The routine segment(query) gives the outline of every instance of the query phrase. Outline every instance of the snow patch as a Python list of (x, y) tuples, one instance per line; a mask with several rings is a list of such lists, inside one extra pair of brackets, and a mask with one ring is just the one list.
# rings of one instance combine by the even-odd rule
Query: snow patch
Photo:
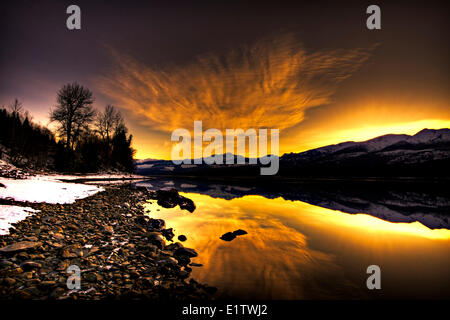
[(24, 207), (8, 205), (0, 205), (0, 235), (4, 235), (9, 233), (9, 228), (13, 226), (11, 225), (20, 221), (31, 215), (31, 213), (40, 211), (29, 207)]
[(104, 190), (103, 188), (98, 186), (75, 183), (67, 183), (56, 180), (55, 177), (49, 176), (36, 176), (25, 179), (20, 179), (20, 180), (5, 178), (0, 178), (0, 183), (6, 186), (6, 188), (0, 188), (0, 198), (5, 199), (9, 198), (18, 201), (24, 201), (41, 203), (42, 202), (53, 204), (63, 204), (74, 203), (77, 199), (81, 199), (87, 197)]

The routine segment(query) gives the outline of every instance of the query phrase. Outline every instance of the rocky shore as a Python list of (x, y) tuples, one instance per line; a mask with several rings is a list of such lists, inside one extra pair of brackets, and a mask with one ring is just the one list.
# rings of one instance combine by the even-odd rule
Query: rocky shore
[[(17, 205), (30, 207), (40, 211), (14, 225), (8, 235), (0, 236), (0, 299), (36, 299), (40, 300), (55, 299), (93, 300), (116, 299), (178, 299), (212, 299), (216, 289), (199, 283), (190, 277), (191, 267), (197, 265), (190, 260), (197, 255), (195, 250), (183, 247), (181, 243), (173, 241), (173, 231), (166, 227), (163, 220), (149, 218), (144, 211), (143, 203), (147, 201), (157, 201), (163, 205), (171, 207), (177, 204), (192, 212), (196, 207), (190, 200), (177, 195), (176, 191), (164, 192), (150, 192), (142, 188), (136, 188), (130, 185), (104, 187), (105, 191), (77, 201), (72, 204), (56, 204), (17, 202), (10, 200), (2, 200), (3, 204)], [(66, 271), (69, 266), (77, 266), (81, 272), (79, 277), (81, 288), (69, 289), (67, 285), (68, 278), (74, 274)]]

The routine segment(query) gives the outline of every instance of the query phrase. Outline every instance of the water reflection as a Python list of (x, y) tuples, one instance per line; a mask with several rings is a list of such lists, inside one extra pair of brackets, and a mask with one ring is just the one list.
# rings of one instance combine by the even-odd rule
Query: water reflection
[[(280, 198), (270, 199), (260, 196), (245, 196), (229, 200), (196, 193), (181, 193), (195, 202), (197, 209), (193, 214), (178, 208), (170, 209), (161, 208), (154, 202), (148, 205), (152, 217), (165, 219), (168, 225), (173, 227), (176, 235), (185, 234), (187, 239), (184, 244), (197, 250), (200, 255), (192, 261), (203, 264), (203, 267), (193, 267), (193, 277), (198, 280), (219, 287), (219, 297), (231, 297), (261, 299), (323, 299), (346, 298), (450, 298), (450, 229), (429, 229), (419, 222), (407, 223), (393, 223), (365, 214), (349, 214), (297, 201), (290, 201)], [(369, 291), (365, 284), (367, 278), (366, 267), (372, 264), (380, 265), (382, 273), (382, 290)], [(242, 228), (248, 233), (229, 242), (220, 240), (220, 235)]]
[(446, 228), (450, 230), (450, 189), (447, 181), (421, 180), (413, 179), (381, 180), (377, 179), (361, 180), (312, 180), (300, 181), (296, 179), (287, 179), (262, 181), (242, 180), (227, 181), (221, 180), (203, 180), (182, 178), (175, 179), (167, 178), (155, 178), (138, 184), (155, 189), (169, 189), (174, 188), (182, 192), (206, 194), (214, 198), (220, 198), (229, 200), (249, 195), (260, 195), (269, 199), (281, 197), (287, 200), (297, 200), (330, 209), (353, 214), (364, 213), (392, 222), (412, 222), (417, 221), (432, 229)]

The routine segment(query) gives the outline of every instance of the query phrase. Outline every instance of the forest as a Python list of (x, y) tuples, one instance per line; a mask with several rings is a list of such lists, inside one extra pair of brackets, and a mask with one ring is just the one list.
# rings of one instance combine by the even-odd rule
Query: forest
[(83, 173), (98, 172), (134, 172), (134, 162), (133, 158), (135, 151), (132, 147), (132, 135), (128, 131), (123, 118), (117, 107), (106, 105), (103, 110), (99, 111), (93, 107), (94, 99), (93, 94), (89, 89), (75, 82), (64, 85), (57, 93), (56, 98), (57, 103), (52, 108), (49, 116), (50, 122), (54, 124), (54, 132), (46, 127), (33, 122), (32, 117), (17, 98), (8, 106), (1, 106), (0, 111), (0, 158), (10, 162), (20, 168), (27, 168), (33, 170), (44, 170), (60, 172), (79, 172)]

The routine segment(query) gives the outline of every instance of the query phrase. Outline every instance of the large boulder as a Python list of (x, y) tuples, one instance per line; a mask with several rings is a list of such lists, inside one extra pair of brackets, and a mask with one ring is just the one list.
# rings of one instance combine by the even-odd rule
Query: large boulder
[(160, 190), (156, 191), (155, 196), (157, 200), (157, 204), (165, 208), (173, 208), (177, 205), (179, 205), (181, 209), (185, 209), (192, 213), (196, 208), (194, 202), (190, 199), (179, 195), (178, 191), (174, 189), (169, 190)]
[(23, 242), (19, 242), (8, 245), (2, 248), (0, 248), (0, 253), (11, 253), (28, 250), (30, 249), (34, 249), (41, 246), (43, 242), (38, 241), (34, 242), (35, 241), (21, 241)]
[(194, 249), (183, 247), (179, 247), (181, 248), (176, 249), (174, 253), (175, 256), (185, 256), (190, 258), (199, 256), (198, 255), (198, 254)]

